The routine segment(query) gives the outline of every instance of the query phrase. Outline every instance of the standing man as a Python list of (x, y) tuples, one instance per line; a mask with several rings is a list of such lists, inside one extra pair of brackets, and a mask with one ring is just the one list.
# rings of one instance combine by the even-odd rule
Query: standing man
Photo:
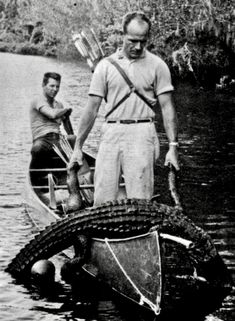
[[(88, 103), (80, 119), (75, 147), (69, 166), (70, 171), (76, 164), (83, 165), (82, 146), (96, 119), (102, 100), (106, 101), (106, 113), (105, 122), (102, 129), (102, 136), (96, 161), (94, 205), (117, 199), (118, 195), (118, 187), (120, 175), (124, 174), (126, 190), (126, 197), (131, 198), (149, 199), (153, 196), (154, 180), (154, 162), (159, 156), (159, 142), (154, 123), (157, 101), (159, 102), (163, 118), (164, 126), (169, 142), (169, 150), (166, 155), (165, 165), (172, 164), (177, 170), (179, 169), (177, 148), (177, 118), (172, 99), (172, 93), (173, 89), (170, 72), (164, 61), (159, 57), (149, 52), (146, 47), (152, 25), (143, 12), (130, 12), (123, 19), (123, 46), (109, 57), (102, 60), (97, 66), (94, 72), (90, 86)], [(110, 61), (110, 57), (123, 69), (134, 87), (131, 89), (117, 67)]]
[[(54, 100), (60, 88), (61, 78), (60, 74), (52, 72), (48, 72), (44, 74), (42, 85), (42, 94), (31, 102), (30, 111), (30, 117), (33, 143), (31, 151), (32, 157), (31, 166), (34, 168), (46, 166), (46, 161), (48, 158), (48, 152), (52, 151), (53, 144), (59, 145), (60, 133), (60, 125), (63, 123), (65, 131), (69, 134), (72, 134), (72, 130), (69, 121), (69, 116), (72, 112), (72, 108), (64, 108), (61, 102)], [(75, 135), (72, 139), (75, 141)]]

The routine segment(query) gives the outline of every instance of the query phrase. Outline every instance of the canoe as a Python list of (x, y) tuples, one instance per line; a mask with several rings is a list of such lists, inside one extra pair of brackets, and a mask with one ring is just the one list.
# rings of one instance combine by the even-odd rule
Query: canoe
[[(85, 272), (107, 285), (117, 294), (147, 310), (151, 310), (156, 315), (163, 315), (169, 313), (174, 313), (186, 305), (194, 310), (209, 313), (219, 307), (231, 288), (231, 278), (224, 263), (218, 254), (208, 234), (197, 226), (178, 210), (166, 205), (143, 200), (122, 200), (105, 204), (98, 207), (92, 207), (92, 180), (95, 163), (95, 158), (88, 153), (84, 153), (88, 170), (80, 173), (80, 188), (86, 208), (68, 215), (64, 210), (64, 205), (68, 194), (66, 184), (66, 167), (60, 157), (54, 155), (47, 168), (29, 168), (24, 195), (26, 210), (35, 225), (41, 232), (20, 251), (8, 266), (7, 271), (16, 277), (21, 274), (28, 273), (33, 263), (43, 258), (49, 258), (76, 243), (76, 237), (87, 233), (91, 238), (89, 256), (82, 267)], [(120, 183), (121, 194), (124, 187), (124, 182)]]

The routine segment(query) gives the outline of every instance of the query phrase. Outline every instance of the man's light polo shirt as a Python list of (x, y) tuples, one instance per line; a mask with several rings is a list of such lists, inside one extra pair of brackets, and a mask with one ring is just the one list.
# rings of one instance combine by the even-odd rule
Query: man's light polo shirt
[[(157, 96), (174, 90), (172, 85), (170, 72), (168, 67), (164, 61), (159, 57), (145, 50), (140, 58), (131, 60), (129, 60), (123, 53), (120, 49), (115, 53), (110, 56), (119, 63), (135, 86), (138, 91), (148, 99), (154, 110), (157, 103)], [(128, 85), (119, 72), (107, 59), (103, 59), (97, 66), (94, 72), (90, 86), (89, 95), (96, 95), (104, 98), (106, 102), (105, 109), (106, 113), (122, 99), (130, 90)], [(134, 93), (133, 93), (107, 118), (122, 119), (134, 119), (154, 117), (155, 113), (145, 102)]]

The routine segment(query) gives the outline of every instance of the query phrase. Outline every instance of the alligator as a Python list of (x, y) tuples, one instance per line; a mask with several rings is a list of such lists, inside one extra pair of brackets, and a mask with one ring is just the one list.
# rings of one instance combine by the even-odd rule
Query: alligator
[(168, 233), (191, 240), (194, 245), (187, 250), (189, 256), (196, 265), (202, 276), (213, 285), (217, 284), (220, 288), (224, 290), (226, 295), (231, 289), (231, 279), (226, 267), (222, 259), (218, 253), (209, 235), (201, 228), (196, 225), (178, 208), (158, 203), (155, 201), (150, 201), (135, 199), (125, 199), (120, 201), (108, 202), (100, 206), (83, 209), (73, 213), (59, 220), (47, 227), (33, 238), (29, 243), (25, 245), (11, 262), (6, 269), (13, 277), (24, 277), (28, 275), (33, 264), (40, 259), (47, 259), (69, 247), (75, 244), (79, 235), (85, 235), (90, 237), (103, 238), (112, 238), (129, 237), (146, 233), (152, 229), (156, 229), (161, 233)]

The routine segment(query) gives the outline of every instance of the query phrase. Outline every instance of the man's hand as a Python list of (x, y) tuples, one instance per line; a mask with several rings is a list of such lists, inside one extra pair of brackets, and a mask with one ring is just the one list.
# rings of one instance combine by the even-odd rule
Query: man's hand
[(66, 117), (70, 116), (72, 112), (72, 108), (67, 108), (66, 107), (67, 111), (65, 114)]
[(164, 165), (167, 166), (171, 164), (175, 167), (176, 171), (177, 170), (181, 169), (179, 168), (178, 155), (177, 147), (175, 146), (170, 146), (169, 150), (166, 155), (165, 160), (165, 161)]
[(75, 168), (80, 168), (83, 164), (83, 154), (81, 149), (77, 149), (77, 147), (73, 152), (73, 153), (70, 159), (68, 166), (68, 170), (77, 169)]
[(67, 120), (69, 116), (70, 116), (72, 112), (72, 108), (65, 108), (64, 110), (65, 112), (61, 118), (63, 121)]

